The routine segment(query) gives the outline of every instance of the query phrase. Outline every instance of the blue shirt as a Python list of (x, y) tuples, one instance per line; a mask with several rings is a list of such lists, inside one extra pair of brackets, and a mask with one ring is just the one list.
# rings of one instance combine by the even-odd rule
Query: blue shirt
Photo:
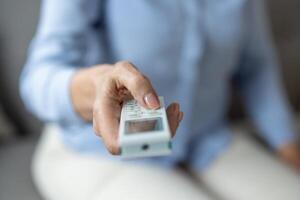
[(233, 81), (239, 90), (248, 113), (264, 139), (274, 148), (288, 142), (294, 138), (291, 113), (281, 83), (276, 55), (274, 51), (265, 15), (264, 3), (260, 0), (162, 0), (149, 1), (135, 0), (120, 1), (116, 0), (43, 0), (40, 19), (37, 32), (30, 48), (28, 60), (21, 77), (21, 94), (27, 107), (41, 119), (47, 122), (53, 122), (59, 125), (65, 144), (77, 150), (111, 158), (101, 141), (93, 132), (92, 126), (82, 121), (72, 107), (69, 89), (71, 76), (80, 68), (101, 63), (112, 63), (122, 60), (128, 60), (134, 63), (142, 73), (149, 77), (158, 93), (165, 97), (167, 103), (178, 100), (185, 115), (177, 134), (173, 141), (173, 155), (165, 157), (146, 159), (146, 161), (156, 162), (160, 164), (171, 165), (178, 161), (185, 161), (196, 169), (203, 169), (230, 143), (231, 133), (226, 117), (230, 96), (231, 82)]

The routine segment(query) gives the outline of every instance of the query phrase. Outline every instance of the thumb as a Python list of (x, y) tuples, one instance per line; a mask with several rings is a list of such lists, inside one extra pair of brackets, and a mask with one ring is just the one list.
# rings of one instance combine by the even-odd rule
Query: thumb
[(160, 103), (157, 95), (151, 84), (150, 80), (138, 71), (134, 65), (128, 62), (120, 62), (116, 64), (116, 70), (115, 72), (116, 78), (120, 85), (122, 85), (127, 88), (132, 95), (138, 102), (141, 106), (152, 109), (156, 109), (160, 107)]

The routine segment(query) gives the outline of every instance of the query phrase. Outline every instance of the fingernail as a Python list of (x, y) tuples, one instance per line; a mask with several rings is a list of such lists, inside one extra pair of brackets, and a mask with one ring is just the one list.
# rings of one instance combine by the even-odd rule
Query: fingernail
[(159, 101), (156, 96), (157, 95), (152, 94), (154, 93), (151, 93), (147, 94), (144, 98), (144, 99), (148, 107), (149, 106), (151, 108), (158, 108), (160, 105)]

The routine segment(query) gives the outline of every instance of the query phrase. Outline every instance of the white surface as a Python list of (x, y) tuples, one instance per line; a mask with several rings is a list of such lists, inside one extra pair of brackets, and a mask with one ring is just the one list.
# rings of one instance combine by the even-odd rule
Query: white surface
[(169, 199), (174, 200), (208, 200), (205, 194), (187, 177), (178, 171), (172, 170), (163, 170), (163, 169), (145, 166), (120, 163), (115, 161), (110, 161), (84, 154), (80, 155), (64, 147), (58, 137), (57, 130), (52, 127), (48, 127), (45, 131), (39, 145), (35, 155), (33, 168), (34, 180), (41, 192), (47, 199), (56, 200), (115, 200), (165, 200)]
[(31, 180), (30, 168), (31, 162), (31, 156), (37, 139), (29, 138), (21, 141), (16, 141), (12, 142), (11, 139), (9, 144), (1, 144), (0, 147), (0, 200), (41, 200), (38, 194), (35, 189)]
[(292, 170), (274, 156), (259, 144), (249, 137), (246, 136), (239, 132), (235, 138), (230, 148), (219, 157), (206, 172), (202, 174), (198, 174), (198, 177), (216, 194), (224, 199), (233, 200), (300, 200), (300, 174), (297, 172)]
[[(65, 147), (60, 141), (55, 127), (47, 127), (35, 155), (33, 172), (35, 181), (43, 195), (49, 199), (61, 200), (70, 199), (75, 200), (87, 199), (98, 200), (102, 199), (113, 200), (130, 200), (135, 199), (148, 200), (163, 200), (168, 199), (177, 200), (185, 199), (192, 200), (215, 199), (215, 197), (222, 197), (219, 199), (238, 200), (299, 200), (300, 194), (300, 178), (299, 174), (293, 172), (273, 157), (255, 142), (243, 136), (236, 137), (233, 144), (208, 170), (197, 175), (199, 182), (190, 179), (186, 175), (174, 170), (165, 170), (158, 168), (135, 165), (106, 160), (86, 154), (78, 154)], [(204, 187), (200, 183), (204, 183)]]

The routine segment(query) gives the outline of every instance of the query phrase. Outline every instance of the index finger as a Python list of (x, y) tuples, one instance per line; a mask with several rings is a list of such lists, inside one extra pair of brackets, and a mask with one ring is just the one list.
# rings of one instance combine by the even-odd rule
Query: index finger
[(118, 144), (118, 134), (119, 122), (121, 110), (121, 106), (119, 102), (118, 101), (105, 96), (101, 97), (99, 97), (95, 102), (94, 110), (93, 125), (96, 132), (99, 136), (101, 136), (104, 143), (107, 149), (110, 153), (114, 155), (119, 155), (120, 151)]

